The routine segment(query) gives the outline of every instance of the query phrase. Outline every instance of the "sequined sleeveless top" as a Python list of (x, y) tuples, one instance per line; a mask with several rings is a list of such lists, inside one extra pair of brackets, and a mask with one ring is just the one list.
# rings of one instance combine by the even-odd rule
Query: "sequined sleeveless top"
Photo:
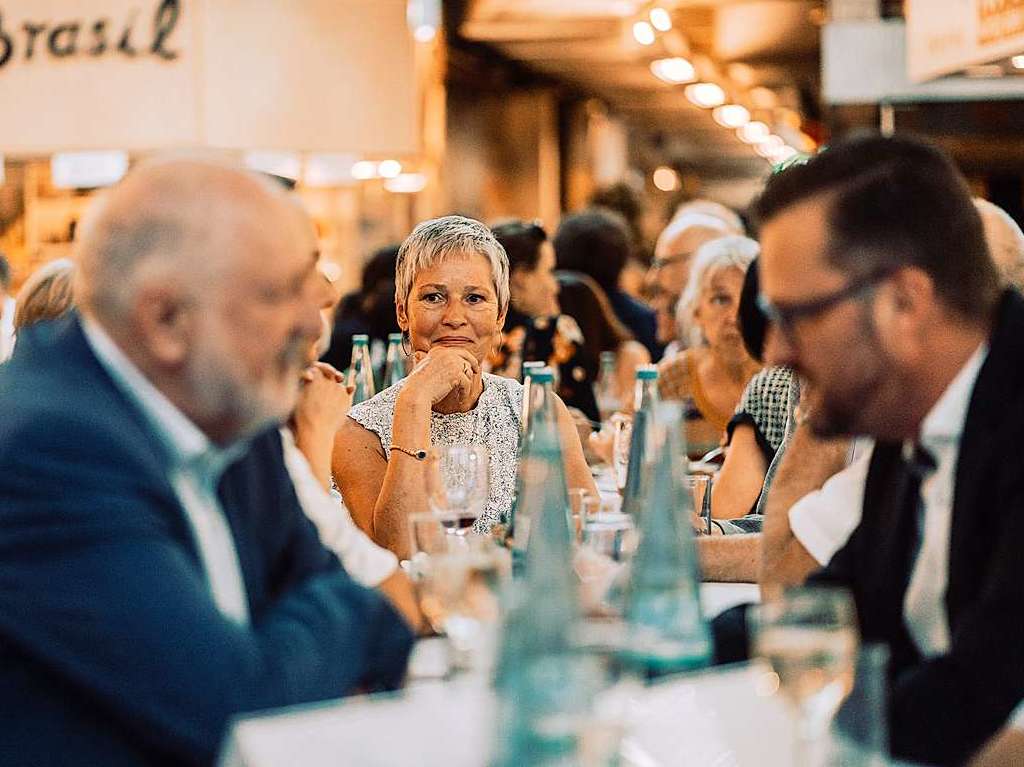
[[(476, 406), (468, 412), (445, 414), (431, 412), (430, 435), (431, 445), (471, 444), (484, 446), (489, 454), (489, 493), (483, 512), (475, 527), (483, 533), (496, 523), (507, 521), (515, 488), (516, 462), (521, 428), (520, 419), (524, 387), (515, 380), (484, 373), (482, 377), (483, 390)], [(348, 416), (379, 437), (384, 454), (389, 461), (395, 403), (405, 379), (352, 408)]]

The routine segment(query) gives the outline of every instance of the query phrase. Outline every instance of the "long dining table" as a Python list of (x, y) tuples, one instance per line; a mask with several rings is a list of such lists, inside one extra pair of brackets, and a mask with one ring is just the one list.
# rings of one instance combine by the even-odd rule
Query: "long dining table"
[[(442, 765), (446, 767), (479, 767), (488, 763), (494, 741), (495, 700), (485, 677), (476, 675), (442, 679), (443, 639), (422, 640), (410, 662), (410, 684), (398, 694), (353, 697), (239, 718), (232, 727), (221, 758), (221, 767), (325, 767), (337, 765)], [(620, 743), (620, 764), (636, 767), (693, 767), (791, 764), (792, 721), (788, 711), (774, 693), (767, 668), (755, 663), (723, 667), (678, 677), (643, 688), (630, 705), (629, 721)], [(705, 583), (701, 588), (704, 611), (710, 617), (736, 604), (759, 601), (759, 588), (752, 584)]]

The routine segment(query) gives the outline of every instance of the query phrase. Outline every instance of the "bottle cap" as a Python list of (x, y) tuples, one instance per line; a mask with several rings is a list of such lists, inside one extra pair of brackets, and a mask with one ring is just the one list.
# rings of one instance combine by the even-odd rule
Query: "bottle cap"
[(646, 364), (637, 366), (635, 375), (637, 380), (646, 381), (657, 380), (658, 376), (658, 370), (657, 365), (651, 364)]
[(364, 334), (353, 334), (352, 339), (353, 345), (368, 345), (369, 341), (368, 335)]
[(388, 333), (388, 339), (389, 343), (401, 343), (403, 339), (403, 333)]
[(531, 371), (531, 383), (552, 383), (554, 380), (554, 375), (552, 369), (549, 367), (541, 367)]

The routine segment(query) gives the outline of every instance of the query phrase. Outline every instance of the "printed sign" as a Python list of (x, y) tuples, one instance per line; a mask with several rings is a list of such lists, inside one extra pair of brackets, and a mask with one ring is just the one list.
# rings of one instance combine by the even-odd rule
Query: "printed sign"
[(906, 0), (907, 38), (907, 67), (911, 81), (920, 82), (962, 70), (968, 66), (994, 61), (1024, 52), (1024, 0)]

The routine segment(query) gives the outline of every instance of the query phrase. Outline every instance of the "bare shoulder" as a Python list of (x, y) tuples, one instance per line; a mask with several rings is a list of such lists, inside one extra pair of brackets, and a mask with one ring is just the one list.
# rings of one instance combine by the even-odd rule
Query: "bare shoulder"
[(376, 434), (349, 417), (344, 420), (335, 437), (334, 448), (335, 455), (342, 453), (352, 456), (359, 455), (365, 459), (370, 454), (376, 454), (382, 463), (386, 463), (386, 457), (379, 438)]

